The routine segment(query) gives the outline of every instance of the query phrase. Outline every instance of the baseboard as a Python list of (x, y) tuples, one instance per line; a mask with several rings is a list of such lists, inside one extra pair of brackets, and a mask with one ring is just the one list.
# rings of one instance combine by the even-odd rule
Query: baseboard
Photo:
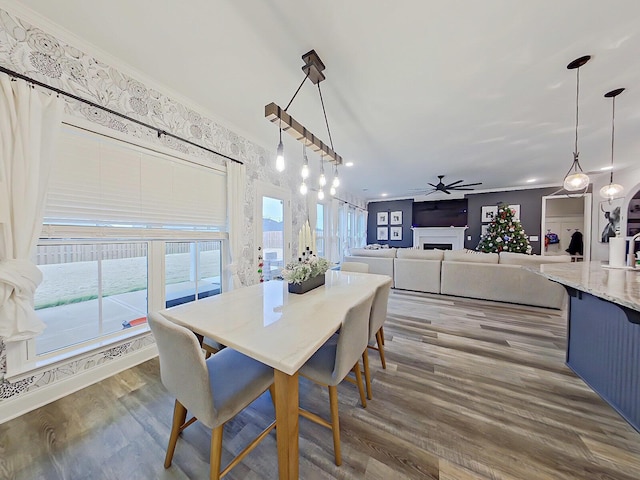
[(37, 389), (7, 400), (0, 402), (0, 424), (22, 415), (102, 380), (153, 358), (159, 355), (155, 343), (127, 355), (112, 360), (61, 381)]

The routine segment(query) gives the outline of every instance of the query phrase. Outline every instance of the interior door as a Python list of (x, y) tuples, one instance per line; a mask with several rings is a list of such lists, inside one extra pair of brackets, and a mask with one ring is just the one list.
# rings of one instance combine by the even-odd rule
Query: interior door
[[(591, 237), (591, 194), (589, 193), (578, 198), (560, 195), (542, 197), (541, 251), (542, 255), (563, 254), (568, 247), (574, 232), (581, 231), (583, 240), (583, 258), (585, 262), (590, 260), (591, 249), (590, 245)], [(550, 244), (545, 247), (545, 235), (548, 233), (557, 235), (559, 242)]]
[(280, 277), (280, 271), (291, 258), (291, 227), (290, 194), (287, 190), (267, 184), (262, 184), (257, 187), (256, 212), (256, 256), (259, 281), (269, 281)]

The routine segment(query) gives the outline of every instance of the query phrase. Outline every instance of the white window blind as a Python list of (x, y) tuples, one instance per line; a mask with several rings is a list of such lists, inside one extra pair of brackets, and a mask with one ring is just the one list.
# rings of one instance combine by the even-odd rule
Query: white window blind
[(226, 222), (226, 174), (218, 170), (189, 162), (94, 133), (65, 125), (60, 138), (58, 152), (51, 174), (45, 212), (45, 223), (104, 225), (135, 225), (140, 226), (224, 229)]

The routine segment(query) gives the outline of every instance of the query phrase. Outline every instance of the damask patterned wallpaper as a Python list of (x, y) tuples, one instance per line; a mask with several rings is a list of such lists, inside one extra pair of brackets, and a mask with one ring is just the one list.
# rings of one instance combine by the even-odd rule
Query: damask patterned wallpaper
[[(49, 33), (0, 9), (0, 65), (45, 83), (94, 102), (240, 160), (246, 164), (247, 178), (243, 230), (244, 247), (239, 267), (240, 278), (246, 285), (257, 282), (256, 251), (254, 237), (256, 181), (266, 182), (292, 191), (292, 232), (298, 232), (307, 217), (305, 200), (297, 193), (298, 174), (290, 168), (286, 176), (275, 171), (273, 153), (246, 139), (224, 126), (139, 81), (83, 52), (80, 45), (68, 45)], [(149, 336), (116, 347), (106, 352), (91, 355), (14, 384), (2, 380), (6, 371), (6, 358), (4, 345), (0, 338), (0, 401), (21, 393), (56, 381), (146, 346), (153, 341)], [(159, 144), (208, 161), (214, 164), (223, 164), (223, 158), (165, 136), (158, 138), (155, 132), (80, 102), (66, 99), (66, 113), (76, 116), (149, 142)], [(365, 207), (364, 202), (341, 191), (343, 200)]]

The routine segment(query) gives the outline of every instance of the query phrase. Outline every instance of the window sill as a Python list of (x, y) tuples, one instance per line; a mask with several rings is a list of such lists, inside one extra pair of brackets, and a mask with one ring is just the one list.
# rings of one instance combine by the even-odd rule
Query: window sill
[[(20, 362), (10, 361), (17, 356), (21, 356), (19, 352), (12, 352), (9, 347), (12, 346), (11, 350), (20, 349), (28, 350), (27, 342), (18, 342), (14, 345), (7, 343), (7, 372), (4, 379), (10, 382), (15, 382), (53, 369), (57, 367), (85, 357), (91, 354), (97, 354), (108, 350), (128, 341), (152, 334), (147, 324), (136, 327), (128, 328), (111, 336), (105, 337), (60, 351), (36, 357), (31, 360)], [(12, 363), (15, 368), (10, 368)]]

